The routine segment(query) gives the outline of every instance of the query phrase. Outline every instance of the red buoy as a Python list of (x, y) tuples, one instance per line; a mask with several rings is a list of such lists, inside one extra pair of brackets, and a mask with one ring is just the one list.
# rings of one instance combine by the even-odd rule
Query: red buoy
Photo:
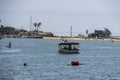
[(71, 65), (76, 66), (80, 65), (79, 61), (73, 61), (72, 60)]

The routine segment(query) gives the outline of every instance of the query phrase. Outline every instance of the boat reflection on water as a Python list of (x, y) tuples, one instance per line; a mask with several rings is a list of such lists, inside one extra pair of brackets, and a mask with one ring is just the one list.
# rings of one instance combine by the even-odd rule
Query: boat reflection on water
[(65, 40), (66, 41), (62, 41), (62, 42), (58, 44), (58, 52), (61, 53), (73, 54), (74, 53), (79, 53), (80, 48), (79, 47), (79, 43), (75, 42), (69, 42)]

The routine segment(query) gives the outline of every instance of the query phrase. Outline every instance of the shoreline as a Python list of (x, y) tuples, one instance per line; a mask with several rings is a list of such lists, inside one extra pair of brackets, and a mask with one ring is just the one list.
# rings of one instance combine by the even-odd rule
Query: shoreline
[(116, 41), (120, 41), (120, 38), (111, 38), (113, 39), (109, 38), (99, 39), (91, 38), (87, 38), (75, 37), (70, 38), (72, 37), (63, 37), (65, 38), (59, 37), (43, 37), (43, 39), (48, 39), (59, 40), (63, 39), (68, 40), (93, 40), (97, 41), (95, 40), (102, 41), (112, 41), (112, 42)]
[[(48, 37), (36, 38), (33, 39), (42, 39), (55, 40), (63, 40), (61, 39), (70, 40), (85, 40), (98, 41), (112, 41), (110, 42), (118, 41), (119, 43), (120, 39), (119, 37), (117, 38), (107, 38), (101, 39), (93, 38), (79, 37), (62, 37), (58, 36), (56, 37)], [(14, 38), (12, 37), (7, 37), (10, 38)], [(18, 37), (21, 38), (25, 38), (23, 37)], [(2, 39), (1, 37), (0, 41)], [(7, 38), (6, 36), (5, 38)], [(27, 38), (26, 37), (26, 39), (27, 39)], [(28, 39), (29, 39), (29, 38), (28, 37)], [(32, 39), (32, 38), (31, 37), (31, 39)]]

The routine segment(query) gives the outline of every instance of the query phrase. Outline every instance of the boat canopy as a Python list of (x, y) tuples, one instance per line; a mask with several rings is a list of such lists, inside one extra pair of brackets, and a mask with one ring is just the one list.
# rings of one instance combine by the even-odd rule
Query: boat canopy
[(73, 42), (68, 42), (64, 43), (59, 43), (59, 45), (79, 45), (79, 43)]

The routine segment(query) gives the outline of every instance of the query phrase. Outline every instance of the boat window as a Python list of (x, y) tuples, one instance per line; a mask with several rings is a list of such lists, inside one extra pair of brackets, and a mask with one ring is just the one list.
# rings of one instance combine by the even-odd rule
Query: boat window
[(79, 44), (74, 44), (70, 43), (72, 44), (61, 44), (59, 45), (59, 49), (66, 49), (71, 50), (74, 49), (72, 50), (79, 49)]

